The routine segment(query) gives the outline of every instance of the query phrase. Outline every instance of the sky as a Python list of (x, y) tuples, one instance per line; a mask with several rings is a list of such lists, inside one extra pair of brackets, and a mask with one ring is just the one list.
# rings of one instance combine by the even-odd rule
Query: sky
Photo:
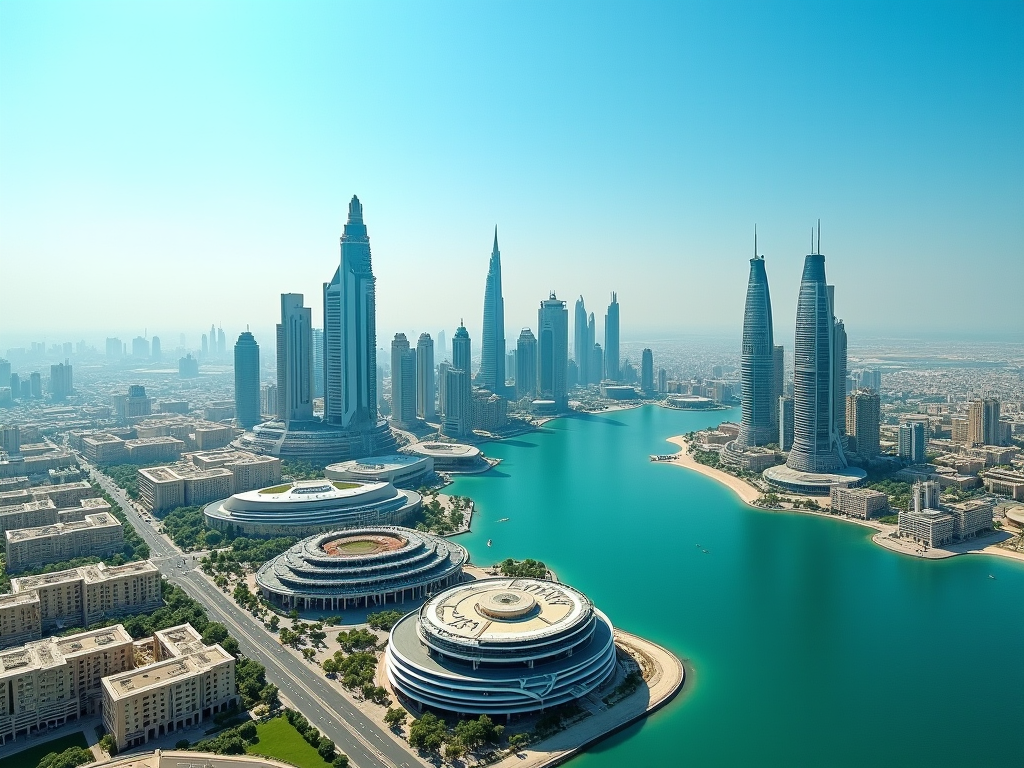
[(690, 333), (739, 334), (755, 224), (759, 250), (766, 258), (778, 337), (791, 338), (799, 278), (812, 227), (821, 219), (821, 247), (852, 346), (860, 334), (1024, 334), (1024, 5), (1020, 2), (526, 2), (71, 2), (3, 0), (0, 4), (0, 347), (146, 333), (193, 344), (211, 323), (223, 324), (231, 339), (247, 324), (270, 344), (281, 292), (303, 293), (320, 326), (322, 285), (338, 267), (338, 241), (352, 194), (363, 201), (377, 279), (379, 346), (395, 333), (452, 332), (461, 318), (479, 340), (485, 278), (495, 225), (502, 253), (507, 343), (536, 322), (538, 304), (553, 290), (571, 306), (581, 293), (601, 328), (611, 290), (619, 293), (623, 340), (678, 337)]

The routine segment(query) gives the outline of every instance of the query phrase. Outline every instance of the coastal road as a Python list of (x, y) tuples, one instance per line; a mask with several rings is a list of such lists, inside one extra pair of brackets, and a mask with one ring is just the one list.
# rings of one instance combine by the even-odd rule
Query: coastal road
[(391, 735), (383, 731), (328, 682), (318, 668), (299, 660), (283, 648), (275, 635), (265, 628), (263, 624), (241, 608), (196, 570), (191, 554), (184, 554), (145, 520), (124, 492), (105, 475), (93, 470), (90, 475), (120, 505), (135, 528), (151, 548), (151, 559), (169, 580), (203, 605), (212, 619), (225, 625), (245, 655), (258, 661), (265, 666), (267, 680), (277, 686), (285, 697), (316, 727), (335, 742), (357, 768), (411, 768), (422, 763)]

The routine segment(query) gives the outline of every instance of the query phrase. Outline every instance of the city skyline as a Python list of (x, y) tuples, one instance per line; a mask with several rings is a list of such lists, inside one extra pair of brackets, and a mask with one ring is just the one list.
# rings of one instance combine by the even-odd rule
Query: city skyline
[[(204, 30), (186, 68), (171, 52), (196, 18), (191, 6), (78, 6), (61, 9), (68, 25), (48, 24), (36, 4), (5, 3), (0, 31), (0, 79), (5, 94), (0, 258), (13, 283), (0, 348), (63, 329), (60, 319), (31, 314), (33, 263), (47, 263), (52, 302), (73, 305), (84, 291), (117, 293), (118, 301), (94, 304), (81, 330), (177, 338), (182, 295), (211, 306), (210, 314), (233, 328), (272, 329), (279, 292), (303, 292), (315, 317), (323, 312), (317, 292), (351, 193), (358, 193), (374, 212), (381, 339), (403, 329), (453, 328), (460, 314), (470, 319), (469, 333), (481, 339), (481, 247), (496, 221), (502, 229), (506, 325), (528, 326), (538, 292), (595, 297), (617, 289), (629, 316), (623, 340), (697, 330), (738, 333), (742, 298), (726, 289), (743, 279), (749, 227), (757, 222), (764, 252), (773, 266), (777, 328), (791, 326), (807, 225), (821, 216), (831, 272), (852, 299), (843, 318), (862, 334), (982, 330), (1019, 326), (1022, 311), (1010, 302), (990, 302), (985, 282), (955, 280), (956, 264), (1018, 280), (1024, 158), (1012, 127), (1020, 124), (1024, 16), (1018, 5), (895, 10), (881, 24), (877, 10), (851, 5), (732, 12), (737, 6), (640, 12), (624, 21), (604, 10), (581, 16), (568, 7), (545, 11), (546, 34), (579, 33), (563, 50), (541, 44), (534, 8), (470, 7), (452, 24), (410, 7), (322, 9), (289, 15), (230, 13), (230, 2), (203, 15)], [(495, 46), (531, 52), (530, 66), (511, 68), (516, 57), (480, 56), (477, 31), (499, 26), (508, 32)], [(134, 267), (142, 259), (176, 264), (162, 273), (160, 294), (138, 289)], [(759, 55), (768, 34), (776, 51), (799, 50), (810, 36), (829, 55), (820, 69), (807, 57)], [(449, 310), (419, 288), (436, 282), (440, 269), (466, 304)], [(357, 23), (361, 39), (339, 50), (322, 31)], [(276, 54), (256, 42), (282, 25), (291, 33)], [(390, 33), (409, 45), (394, 63), (379, 54)], [(622, 112), (605, 110), (607, 88), (629, 97)], [(368, 104), (364, 120), (346, 120), (348, 99)], [(283, 260), (289, 265), (285, 286), (264, 279)], [(956, 291), (957, 314), (928, 298)], [(74, 127), (53, 114), (58, 105), (79, 115)], [(436, 89), (448, 72), (454, 78), (450, 94)], [(755, 128), (743, 129), (739, 115), (756, 115)], [(608, 215), (630, 221), (628, 227), (606, 226)], [(422, 237), (444, 220), (444, 237)], [(264, 111), (294, 116), (263, 121)], [(423, 63), (410, 77), (409, 60)], [(393, 126), (423, 125), (416, 133)]]

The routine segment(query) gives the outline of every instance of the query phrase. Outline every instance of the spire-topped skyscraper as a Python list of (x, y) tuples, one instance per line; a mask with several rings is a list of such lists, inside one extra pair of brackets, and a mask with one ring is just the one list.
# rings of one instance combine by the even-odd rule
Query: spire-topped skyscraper
[(616, 292), (612, 292), (611, 299), (605, 318), (604, 377), (607, 381), (617, 382), (620, 376), (619, 345), (620, 332), (619, 319), (619, 306)]
[(778, 441), (777, 419), (772, 416), (778, 410), (778, 399), (775, 393), (775, 371), (773, 322), (769, 288), (764, 258), (758, 255), (755, 229), (754, 255), (751, 259), (743, 324), (741, 355), (742, 413), (737, 443), (743, 447), (767, 445)]
[(835, 380), (839, 368), (837, 356), (846, 352), (837, 348), (837, 334), (833, 302), (834, 292), (826, 283), (824, 256), (820, 254), (820, 233), (818, 247), (814, 247), (812, 230), (812, 253), (806, 256), (799, 292), (796, 320), (794, 358), (794, 442), (787, 461), (787, 466), (800, 472), (831, 473), (847, 468), (847, 463), (842, 444), (843, 436), (835, 418), (839, 409), (835, 399), (839, 391), (839, 384)]
[(349, 204), (348, 217), (341, 239), (341, 263), (330, 283), (324, 284), (324, 378), (325, 390), (324, 419), (327, 423), (358, 430), (373, 429), (377, 423), (375, 304), (375, 280), (372, 269), (369, 239), (363, 219), (363, 209), (358, 197), (353, 196)]
[(575, 303), (574, 322), (574, 342), (573, 351), (579, 374), (579, 384), (585, 388), (590, 381), (590, 370), (589, 361), (592, 354), (593, 343), (589, 341), (590, 337), (588, 323), (588, 318), (582, 294)]
[(495, 227), (494, 240), (485, 287), (482, 334), (481, 363), (477, 381), (484, 388), (501, 395), (505, 395), (505, 354), (504, 309), (502, 291), (500, 254), (497, 237), (497, 227)]

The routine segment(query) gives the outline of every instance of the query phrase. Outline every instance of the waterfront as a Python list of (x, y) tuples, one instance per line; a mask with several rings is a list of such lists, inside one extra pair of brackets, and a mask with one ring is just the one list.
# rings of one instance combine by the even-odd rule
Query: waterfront
[(649, 454), (676, 450), (665, 438), (718, 423), (732, 413), (690, 413), (649, 407), (549, 422), (543, 431), (484, 446), (486, 453), (504, 461), (486, 475), (458, 478), (450, 492), (472, 496), (477, 505), (472, 532), (458, 538), (479, 565), (510, 557), (543, 559), (567, 582), (588, 593), (619, 627), (665, 645), (694, 669), (682, 694), (661, 713), (606, 741), (572, 763), (583, 768), (603, 768), (628, 761), (652, 765), (736, 766), (851, 765), (1021, 765), (1024, 746), (1015, 736), (1024, 720), (1024, 670), (1018, 660), (1024, 641), (1024, 564), (973, 555), (937, 562), (907, 558), (872, 545), (871, 530), (816, 516), (758, 511), (743, 504), (730, 490), (699, 474), (649, 461)]

